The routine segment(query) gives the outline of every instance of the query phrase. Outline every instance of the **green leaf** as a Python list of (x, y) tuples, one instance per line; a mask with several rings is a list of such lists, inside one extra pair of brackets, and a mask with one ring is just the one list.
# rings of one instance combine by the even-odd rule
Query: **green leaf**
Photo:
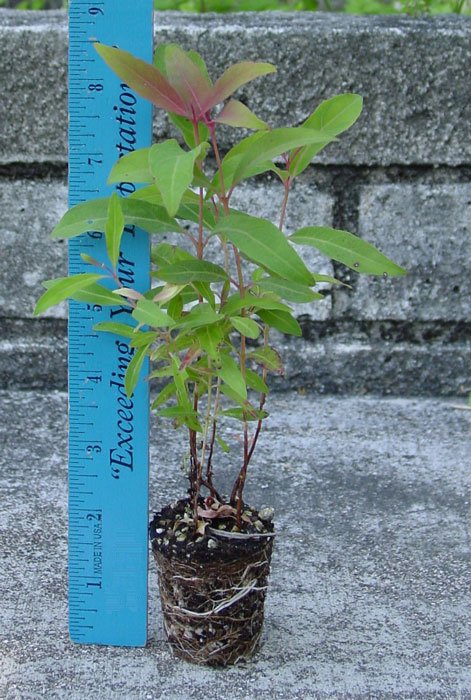
[(203, 303), (193, 307), (190, 312), (183, 317), (178, 323), (176, 327), (186, 330), (216, 323), (222, 320), (221, 316), (215, 312), (209, 304)]
[(195, 289), (210, 305), (215, 310), (216, 303), (215, 296), (211, 288), (209, 283), (200, 281), (198, 282), (193, 282), (192, 285)]
[(228, 444), (221, 438), (216, 434), (216, 438), (215, 436), (216, 441), (223, 451), (223, 452), (228, 453), (230, 452), (230, 448)]
[(36, 304), (33, 314), (38, 315), (44, 312), (51, 307), (66, 299), (73, 298), (76, 293), (87, 288), (101, 279), (103, 279), (103, 275), (88, 273), (80, 273), (80, 274), (48, 281), (43, 283), (47, 288)]
[(153, 301), (146, 299), (142, 299), (138, 301), (136, 306), (132, 313), (133, 317), (142, 324), (149, 325), (150, 327), (163, 328), (169, 327), (174, 325), (174, 320), (166, 313), (159, 308)]
[(189, 152), (182, 149), (174, 138), (152, 146), (149, 153), (149, 166), (168, 213), (172, 217), (176, 214), (184, 194), (193, 179), (193, 170), (195, 162), (202, 152), (202, 145)]
[[(94, 199), (77, 205), (68, 210), (51, 233), (52, 238), (70, 238), (91, 231), (105, 232), (108, 215), (109, 198)], [(123, 198), (121, 202), (125, 225), (134, 225), (150, 233), (183, 232), (183, 230), (175, 220), (170, 218), (163, 207), (153, 205), (145, 201), (133, 198)]]
[(219, 326), (215, 324), (205, 325), (199, 328), (196, 328), (195, 334), (202, 349), (214, 360), (219, 361), (219, 346), (223, 339), (223, 334)]
[(123, 323), (107, 321), (97, 323), (92, 327), (96, 330), (103, 332), (107, 332), (129, 338), (135, 337), (136, 333), (134, 327), (128, 325)]
[(94, 43), (95, 49), (111, 69), (134, 91), (157, 106), (169, 111), (186, 116), (191, 117), (187, 110), (184, 102), (169, 82), (158, 69), (125, 51), (98, 43)]
[(258, 374), (252, 370), (246, 367), (246, 380), (247, 386), (259, 392), (264, 394), (268, 394), (269, 390), (268, 386)]
[[(191, 221), (195, 223), (199, 223), (199, 195), (191, 190), (187, 189), (184, 194), (182, 200), (175, 216), (180, 219)], [(139, 199), (159, 206), (163, 206), (163, 201), (161, 193), (156, 186), (153, 184), (137, 190), (128, 197), (132, 199)], [(216, 223), (216, 220), (213, 206), (205, 202), (203, 205), (203, 223), (206, 228), (213, 229)]]
[(405, 270), (378, 251), (373, 245), (346, 231), (323, 227), (313, 227), (301, 228), (289, 237), (292, 241), (301, 245), (308, 245), (317, 249), (332, 259), (342, 263), (348, 267), (360, 273), (389, 276), (400, 276), (406, 274)]
[(247, 399), (247, 392), (245, 380), (238, 365), (230, 355), (224, 352), (221, 356), (221, 365), (218, 371), (218, 373), (222, 380), (241, 396), (245, 399)]
[(233, 327), (242, 335), (250, 338), (255, 339), (259, 336), (260, 332), (260, 328), (258, 324), (253, 320), (249, 318), (237, 316), (231, 316), (230, 321)]
[[(173, 372), (172, 367), (168, 366), (155, 370), (153, 370), (149, 375), (149, 379), (156, 378), (169, 377), (173, 376)], [(159, 349), (160, 350), (164, 349), (162, 345)], [(153, 359), (153, 355), (156, 353), (152, 353), (152, 357)]]
[(166, 282), (177, 284), (188, 284), (192, 282), (212, 282), (223, 281), (227, 279), (227, 275), (223, 268), (218, 265), (205, 261), (197, 259), (190, 259), (163, 267), (158, 270), (158, 278)]
[(267, 411), (256, 409), (251, 406), (251, 410), (244, 408), (235, 408), (227, 409), (222, 411), (222, 415), (234, 418), (240, 421), (251, 421), (262, 420), (268, 417), (269, 415)]
[(181, 294), (175, 297), (168, 303), (167, 307), (167, 311), (170, 317), (176, 321), (181, 318), (184, 303)]
[(181, 418), (186, 425), (197, 432), (202, 432), (202, 428), (198, 420), (198, 415), (190, 406), (186, 407), (180, 406), (174, 406), (158, 410), (156, 415), (162, 417), (178, 419)]
[(190, 401), (186, 381), (188, 377), (186, 369), (180, 369), (180, 364), (176, 357), (172, 356), (172, 369), (174, 380), (176, 387), (176, 391), (178, 400), (180, 404), (190, 405)]
[(238, 63), (230, 66), (216, 82), (212, 88), (209, 95), (204, 101), (202, 105), (202, 114), (216, 105), (224, 101), (241, 86), (249, 82), (257, 77), (276, 72), (276, 67), (269, 63), (255, 62), (247, 62)]
[(220, 311), (225, 314), (223, 315), (232, 317), (237, 312), (244, 308), (263, 309), (277, 309), (277, 310), (290, 312), (290, 307), (283, 303), (276, 300), (269, 296), (256, 296), (250, 293), (241, 298), (238, 294), (231, 295)]
[(113, 193), (109, 199), (107, 222), (105, 226), (105, 239), (108, 256), (115, 269), (119, 258), (120, 245), (124, 227), (124, 217), (120, 202), (120, 199), (116, 193)]
[(89, 304), (104, 306), (132, 306), (126, 299), (118, 299), (114, 292), (98, 283), (93, 283), (83, 290), (74, 293), (73, 298), (76, 301), (83, 302)]
[(159, 267), (165, 267), (181, 260), (193, 260), (196, 258), (183, 249), (177, 246), (168, 244), (164, 242), (152, 247), (151, 252), (151, 261)]
[[(361, 96), (354, 94), (346, 93), (331, 98), (321, 103), (310, 117), (304, 122), (303, 127), (311, 128), (327, 132), (336, 136), (352, 126), (358, 118), (362, 110), (362, 100)], [(306, 169), (314, 157), (325, 145), (319, 144), (303, 147), (297, 154), (291, 154), (291, 161), (289, 169), (290, 175), (294, 177), (298, 175)]]
[(352, 93), (344, 93), (326, 100), (321, 103), (310, 117), (304, 122), (303, 126), (306, 127), (327, 131), (331, 134), (338, 135), (352, 126), (357, 120), (361, 113), (363, 105), (363, 99), (360, 95)]
[(264, 367), (268, 370), (273, 371), (278, 373), (282, 373), (283, 367), (280, 355), (277, 351), (270, 347), (260, 347), (248, 353), (247, 358)]
[(275, 328), (283, 333), (298, 336), (302, 336), (302, 331), (296, 319), (290, 314), (285, 312), (279, 311), (259, 310), (258, 314), (263, 321), (269, 326)]
[(149, 348), (151, 344), (155, 342), (157, 338), (157, 333), (152, 331), (148, 331), (146, 332), (135, 332), (131, 340), (130, 346), (135, 348), (139, 348), (145, 345)]
[(250, 404), (246, 397), (243, 396), (233, 389), (229, 384), (222, 382), (220, 388), (221, 393), (228, 397), (232, 401), (240, 406), (248, 409), (249, 413), (251, 412), (250, 408)]
[(292, 302), (304, 303), (319, 299), (324, 299), (323, 295), (310, 289), (308, 286), (276, 277), (267, 277), (262, 279), (257, 283), (259, 288), (262, 290), (275, 293), (281, 297)]
[(215, 119), (216, 122), (229, 125), (235, 127), (240, 127), (255, 130), (264, 130), (269, 128), (269, 125), (258, 117), (245, 105), (239, 101), (232, 99), (227, 103), (219, 114)]
[(125, 376), (125, 391), (129, 399), (131, 397), (138, 383), (141, 370), (148, 351), (148, 347), (147, 345), (136, 350), (127, 368)]
[(138, 149), (123, 156), (114, 164), (110, 172), (107, 182), (110, 184), (125, 182), (140, 183), (149, 183), (154, 180), (149, 167), (149, 155), (150, 147)]
[(283, 233), (273, 224), (269, 221), (241, 213), (232, 213), (221, 219), (214, 230), (217, 233), (222, 234), (242, 252), (249, 259), (282, 278), (309, 285), (312, 280), (312, 276), (304, 263), (288, 242)]
[(167, 401), (173, 396), (174, 396), (176, 392), (176, 388), (175, 383), (171, 381), (161, 390), (151, 405), (151, 409), (155, 409)]
[[(194, 129), (191, 120), (173, 113), (169, 113), (169, 119), (180, 132), (185, 142), (191, 150), (198, 145), (196, 141)], [(210, 137), (210, 132), (208, 127), (201, 121), (198, 124), (199, 143), (207, 141)]]
[[(293, 127), (276, 129), (262, 133), (256, 142), (256, 147), (246, 150), (232, 176), (231, 187), (247, 177), (255, 165), (271, 160), (292, 149), (311, 144), (316, 144), (324, 146), (335, 140), (334, 136), (322, 131), (304, 127)], [(230, 150), (225, 159), (230, 160), (231, 156)]]

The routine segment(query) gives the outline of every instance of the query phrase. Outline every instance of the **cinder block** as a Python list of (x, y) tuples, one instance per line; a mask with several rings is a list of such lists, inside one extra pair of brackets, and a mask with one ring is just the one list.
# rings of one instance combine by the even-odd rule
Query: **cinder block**
[(334, 315), (359, 319), (378, 320), (382, 319), (467, 321), (471, 321), (471, 278), (469, 271), (471, 256), (471, 183), (438, 185), (392, 184), (364, 187), (360, 199), (359, 234), (409, 271), (405, 277), (388, 279), (355, 275), (353, 292), (335, 289)]
[[(189, 15), (177, 13), (157, 13), (155, 30), (156, 41), (177, 42), (200, 51), (207, 61), (213, 77), (217, 77), (230, 63), (240, 60), (264, 60), (273, 62), (278, 68), (278, 74), (259, 79), (239, 91), (238, 96), (274, 126), (301, 124), (321, 100), (340, 92), (353, 91), (363, 95), (365, 102), (364, 114), (356, 126), (336, 144), (332, 144), (319, 158), (321, 163), (367, 165), (439, 163), (453, 165), (469, 163), (471, 159), (471, 85), (467, 77), (471, 60), (471, 18), (450, 16), (414, 18), (392, 16), (370, 17), (316, 13), (250, 13), (239, 15)], [(67, 25), (65, 12), (29, 13), (1, 10), (0, 40), (2, 45), (0, 72), (3, 81), (0, 108), (0, 163), (25, 162), (66, 162), (67, 107), (66, 102), (67, 69), (66, 65)], [(222, 150), (233, 144), (233, 132), (222, 132)], [(168, 135), (168, 130), (157, 117), (156, 128), (159, 135)]]
[(2, 48), (0, 54), (1, 98), (0, 105), (0, 163), (31, 163), (56, 162), (67, 163), (67, 25), (65, 13), (59, 11), (26, 13), (18, 11), (0, 10), (0, 41)]
[[(43, 280), (67, 275), (67, 246), (65, 242), (52, 241), (48, 235), (67, 208), (67, 191), (64, 183), (56, 181), (40, 181), (18, 180), (16, 181), (2, 181), (0, 188), (0, 210), (3, 214), (0, 224), (0, 277), (2, 281), (0, 288), (0, 317), (21, 318), (30, 318), (36, 301), (44, 289), (41, 284)], [(66, 314), (65, 303), (46, 312), (46, 317), (64, 318)]]
[(286, 339), (276, 342), (284, 361), (285, 373), (283, 377), (270, 376), (270, 385), (275, 389), (285, 391), (296, 389), (301, 392), (313, 391), (317, 394), (368, 394), (406, 396), (449, 396), (464, 395), (469, 389), (469, 370), (471, 354), (471, 343), (464, 341), (451, 344), (439, 342), (421, 345), (410, 342), (388, 342), (365, 338), (356, 340), (339, 333), (328, 336), (314, 343), (298, 339)]

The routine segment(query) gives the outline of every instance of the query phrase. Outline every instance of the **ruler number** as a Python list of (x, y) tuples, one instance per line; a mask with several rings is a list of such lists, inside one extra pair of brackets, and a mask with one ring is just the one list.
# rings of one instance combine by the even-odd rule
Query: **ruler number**
[(86, 380), (87, 382), (90, 381), (98, 384), (99, 383), (102, 381), (102, 376), (98, 375), (94, 376), (87, 376)]
[(92, 92), (99, 92), (103, 91), (104, 88), (102, 83), (92, 83), (88, 84), (88, 90)]
[(91, 454), (95, 453), (98, 454), (102, 452), (102, 449), (100, 445), (94, 444), (91, 444), (87, 445), (86, 450), (87, 454)]
[(101, 159), (97, 159), (89, 157), (88, 158), (88, 165), (91, 166), (94, 164), (103, 164), (103, 160)]
[(100, 15), (98, 14), (104, 15), (104, 11), (100, 8), (96, 7), (90, 7), (88, 11), (89, 14), (93, 16)]

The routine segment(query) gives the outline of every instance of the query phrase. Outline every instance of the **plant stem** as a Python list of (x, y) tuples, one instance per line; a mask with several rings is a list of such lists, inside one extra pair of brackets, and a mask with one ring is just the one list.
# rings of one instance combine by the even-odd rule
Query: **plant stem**
[[(212, 400), (212, 396), (213, 388), (212, 383), (214, 375), (210, 372), (208, 379), (208, 399), (207, 404), (205, 421), (203, 431), (203, 444), (201, 450), (201, 457), (200, 461), (201, 469), (201, 473), (205, 460), (205, 454), (206, 452), (208, 435), (211, 418)], [(208, 358), (208, 368), (211, 369), (211, 360), (212, 359)]]
[(215, 157), (220, 180), (221, 195), (220, 198), (223, 205), (226, 216), (229, 212), (229, 199), (226, 194), (224, 178), (222, 167), (222, 164), (219, 151), (215, 134), (215, 128), (214, 124), (210, 124), (210, 129), (212, 144)]
[(279, 224), (279, 230), (283, 230), (284, 221), (286, 213), (287, 205), (291, 187), (292, 180), (289, 176), (288, 179), (283, 182), (284, 190), (284, 196), (281, 209)]
[(219, 405), (221, 379), (218, 375), (216, 390), (215, 400), (214, 402), (212, 432), (208, 457), (207, 461), (206, 478), (209, 487), (213, 496), (217, 493), (213, 484), (213, 480), (212, 459), (217, 429), (217, 422), (215, 417), (217, 413)]

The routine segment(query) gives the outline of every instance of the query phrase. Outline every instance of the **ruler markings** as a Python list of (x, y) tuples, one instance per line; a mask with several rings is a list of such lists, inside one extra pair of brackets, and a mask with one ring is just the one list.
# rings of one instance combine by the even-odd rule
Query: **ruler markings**
[[(95, 322), (110, 319), (110, 309), (71, 302), (69, 316), (69, 628), (72, 640), (88, 643), (141, 646), (146, 642), (147, 610), (147, 543), (148, 397), (146, 385), (141, 381), (132, 398), (134, 448), (131, 460), (119, 445), (119, 413), (127, 400), (116, 377), (123, 372), (123, 362), (129, 361), (132, 352), (124, 338), (91, 332)], [(96, 40), (128, 50), (148, 61), (152, 61), (152, 0), (91, 2), (71, 0), (69, 14), (69, 204), (74, 205), (91, 197), (108, 196), (114, 188), (105, 185), (108, 172), (123, 148), (119, 149), (122, 125), (117, 117), (121, 103), (133, 111), (134, 148), (149, 146), (151, 135), (151, 107), (135, 96), (129, 88), (107, 68), (90, 43)], [(124, 257), (134, 263), (136, 287), (148, 288), (149, 253), (147, 237), (124, 234), (122, 248)], [(94, 258), (104, 260), (106, 250), (102, 234), (91, 233), (69, 241), (69, 272), (91, 271), (81, 260), (81, 252), (90, 251)], [(129, 551), (119, 551), (121, 541), (133, 541), (132, 560)], [(134, 611), (127, 610), (126, 600), (138, 601)]]

